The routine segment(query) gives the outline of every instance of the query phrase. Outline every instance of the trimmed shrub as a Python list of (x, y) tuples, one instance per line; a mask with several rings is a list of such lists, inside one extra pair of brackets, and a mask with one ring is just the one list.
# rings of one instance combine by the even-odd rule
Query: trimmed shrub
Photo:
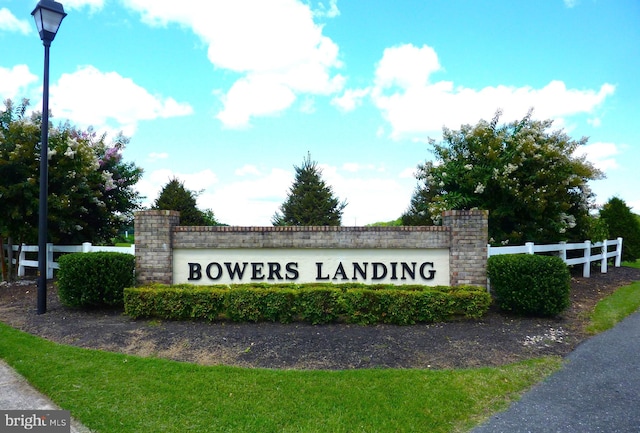
[(300, 290), (297, 295), (296, 304), (296, 311), (301, 321), (308, 322), (312, 324), (324, 324), (337, 321), (341, 311), (339, 300), (340, 296), (340, 292), (328, 287), (311, 287), (311, 288)]
[(364, 285), (345, 285), (319, 284), (299, 285), (293, 284), (283, 285), (248, 284), (227, 286), (151, 286), (125, 289), (125, 313), (133, 318), (150, 317), (173, 320), (197, 319), (210, 321), (225, 318), (234, 321), (268, 321), (285, 323), (297, 320), (315, 324), (341, 322), (363, 324), (386, 323), (404, 325), (419, 322), (441, 322), (457, 316), (473, 318), (481, 317), (489, 308), (491, 297), (485, 288), (468, 286), (452, 288), (447, 287), (407, 286), (408, 290), (404, 290), (402, 286), (387, 286), (377, 285), (373, 290)]
[(535, 255), (499, 255), (490, 257), (488, 261), (487, 273), (491, 283), (491, 289), (495, 297), (497, 304), (501, 309), (521, 315), (530, 316), (553, 317), (565, 310), (570, 304), (570, 273), (565, 263), (559, 257)]
[(124, 288), (134, 285), (135, 281), (134, 273), (135, 265), (135, 257), (129, 254), (112, 252), (93, 252), (91, 253), (75, 253), (63, 255), (59, 259), (60, 268), (57, 274), (58, 295), (62, 303), (67, 306), (85, 308), (122, 306), (124, 302), (123, 295)]
[(266, 321), (286, 323), (292, 321), (294, 315), (293, 302), (294, 294), (291, 289), (277, 289), (249, 287), (242, 287), (227, 291), (224, 303), (226, 316), (231, 320), (239, 322), (249, 321), (253, 322)]
[[(160, 285), (153, 285), (137, 288), (133, 291), (128, 289), (124, 291), (125, 314), (135, 318), (142, 317), (157, 317), (169, 320), (182, 320), (201, 319), (212, 321), (218, 318), (224, 311), (224, 303), (226, 296), (227, 289), (202, 288), (197, 286), (181, 285), (171, 287)], [(160, 291), (163, 296), (157, 296)]]

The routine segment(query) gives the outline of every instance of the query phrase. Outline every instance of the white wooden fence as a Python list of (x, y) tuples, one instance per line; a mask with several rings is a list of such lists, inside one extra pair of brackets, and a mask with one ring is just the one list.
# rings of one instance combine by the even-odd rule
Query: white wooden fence
[[(79, 246), (59, 246), (48, 243), (46, 256), (47, 260), (47, 279), (53, 279), (53, 269), (59, 269), (59, 264), (54, 261), (54, 253), (70, 253), (81, 252), (85, 253), (102, 251), (111, 252), (120, 252), (135, 255), (135, 246), (125, 247), (103, 246), (96, 246), (89, 243), (84, 243)], [(38, 259), (33, 260), (27, 259), (28, 253), (38, 253), (38, 246), (23, 245), (21, 247), (17, 245), (13, 245), (13, 251), (20, 252), (18, 259), (18, 276), (25, 276), (25, 271), (27, 267), (38, 268)], [(16, 263), (15, 257), (11, 262)], [(2, 247), (6, 249), (6, 244)]]
[[(532, 254), (544, 252), (555, 252), (568, 265), (572, 265), (583, 264), (583, 277), (590, 277), (591, 262), (600, 261), (601, 273), (607, 273), (607, 263), (609, 258), (615, 258), (614, 267), (621, 267), (622, 247), (623, 238), (620, 237), (614, 240), (607, 240), (602, 242), (592, 243), (589, 240), (582, 243), (566, 243), (562, 242), (558, 244), (544, 245), (536, 245), (530, 242), (522, 246), (512, 246), (494, 247), (487, 245), (488, 257), (505, 254)], [(582, 250), (583, 254), (582, 257), (572, 258), (567, 259), (567, 251)], [(595, 255), (593, 250), (600, 250)], [(610, 251), (610, 247), (616, 248)]]

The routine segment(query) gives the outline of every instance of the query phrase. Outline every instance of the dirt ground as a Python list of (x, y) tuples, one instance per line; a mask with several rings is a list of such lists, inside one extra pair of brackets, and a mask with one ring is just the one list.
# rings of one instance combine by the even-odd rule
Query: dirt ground
[(620, 287), (640, 279), (640, 269), (622, 268), (609, 268), (607, 275), (594, 270), (591, 278), (572, 277), (571, 307), (559, 317), (550, 319), (512, 317), (492, 309), (483, 319), (408, 326), (381, 325), (367, 326), (342, 324), (322, 325), (265, 323), (199, 322), (179, 322), (152, 320), (132, 320), (120, 310), (80, 311), (60, 305), (53, 282), (48, 289), (48, 312), (42, 315), (36, 315), (36, 284), (34, 280), (22, 280), (9, 284), (0, 282), (0, 321), (27, 332), (64, 344), (144, 356), (151, 356), (210, 365), (225, 365), (287, 369), (423, 368), (436, 369), (487, 366), (496, 366), (542, 355), (566, 355), (589, 336), (584, 332), (588, 314), (597, 302)]

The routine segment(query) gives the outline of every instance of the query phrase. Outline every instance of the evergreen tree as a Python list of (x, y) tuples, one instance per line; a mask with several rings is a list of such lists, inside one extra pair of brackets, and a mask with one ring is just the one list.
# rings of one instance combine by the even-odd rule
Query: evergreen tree
[(606, 223), (609, 232), (609, 236), (613, 238), (623, 237), (623, 248), (622, 259), (625, 261), (634, 261), (640, 258), (640, 223), (637, 217), (631, 211), (631, 210), (621, 198), (613, 197), (604, 205), (600, 211), (600, 216)]
[(280, 211), (275, 213), (272, 222), (274, 226), (341, 226), (342, 213), (347, 204), (345, 200), (340, 202), (338, 198), (334, 197), (332, 189), (321, 178), (321, 170), (308, 154), (300, 167), (294, 166), (296, 173), (295, 180), (289, 191), (288, 199), (280, 206)]
[(198, 193), (188, 190), (183, 183), (176, 178), (173, 178), (164, 186), (154, 204), (153, 209), (174, 210), (180, 212), (180, 224), (186, 226), (205, 226), (218, 225), (211, 210), (204, 212), (197, 208), (197, 203), (196, 201)]

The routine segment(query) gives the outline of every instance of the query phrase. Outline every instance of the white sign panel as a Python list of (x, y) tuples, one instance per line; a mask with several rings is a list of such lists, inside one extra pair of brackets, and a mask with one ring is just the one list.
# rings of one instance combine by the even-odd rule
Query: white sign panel
[(255, 283), (295, 283), (326, 282), (337, 283), (356, 282), (368, 284), (384, 283), (397, 285), (410, 284), (435, 285), (449, 285), (449, 249), (191, 249), (175, 249), (173, 253), (173, 284), (189, 283), (201, 285)]

